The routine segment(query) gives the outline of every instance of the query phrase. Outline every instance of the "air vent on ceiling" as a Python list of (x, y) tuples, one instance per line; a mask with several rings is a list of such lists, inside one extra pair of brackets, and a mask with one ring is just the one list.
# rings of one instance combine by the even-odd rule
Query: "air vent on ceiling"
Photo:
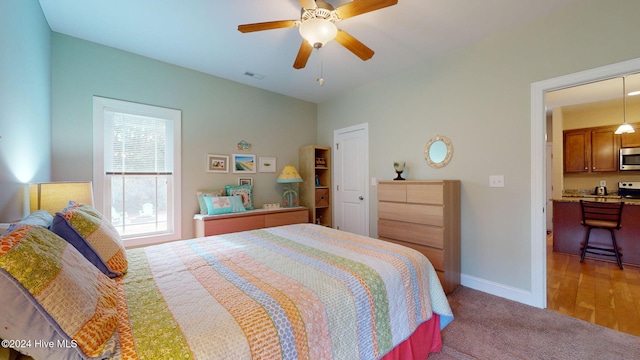
[(258, 80), (262, 80), (265, 76), (266, 75), (263, 75), (247, 71), (243, 74), (246, 76), (251, 77)]

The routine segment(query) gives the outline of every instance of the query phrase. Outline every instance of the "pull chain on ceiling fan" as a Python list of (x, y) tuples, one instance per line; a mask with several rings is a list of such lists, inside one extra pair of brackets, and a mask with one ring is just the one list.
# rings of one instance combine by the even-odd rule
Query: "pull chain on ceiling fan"
[(328, 3), (323, 0), (298, 0), (302, 7), (300, 20), (284, 20), (249, 24), (239, 25), (238, 30), (243, 33), (284, 28), (298, 27), (303, 40), (293, 65), (295, 69), (304, 68), (314, 48), (319, 49), (328, 42), (334, 39), (343, 46), (364, 61), (373, 57), (374, 51), (352, 36), (336, 27), (335, 22), (397, 4), (397, 0), (354, 0), (335, 9)]

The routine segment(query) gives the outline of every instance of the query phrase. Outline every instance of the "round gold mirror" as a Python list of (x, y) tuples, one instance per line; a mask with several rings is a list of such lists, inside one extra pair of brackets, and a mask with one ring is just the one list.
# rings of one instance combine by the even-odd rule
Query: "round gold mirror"
[(425, 159), (429, 165), (434, 168), (440, 168), (445, 166), (449, 163), (451, 159), (453, 154), (453, 150), (451, 140), (445, 136), (437, 135), (428, 141), (425, 147), (424, 153)]

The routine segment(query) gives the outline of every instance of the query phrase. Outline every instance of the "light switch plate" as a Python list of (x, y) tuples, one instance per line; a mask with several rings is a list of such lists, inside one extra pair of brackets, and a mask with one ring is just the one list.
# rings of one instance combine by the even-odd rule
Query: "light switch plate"
[(505, 186), (504, 179), (504, 175), (490, 175), (489, 180), (489, 186), (492, 187), (503, 187)]

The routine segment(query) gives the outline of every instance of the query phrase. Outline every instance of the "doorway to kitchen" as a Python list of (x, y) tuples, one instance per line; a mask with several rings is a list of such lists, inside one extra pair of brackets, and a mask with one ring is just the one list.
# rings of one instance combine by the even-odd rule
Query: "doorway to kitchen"
[(547, 203), (546, 138), (546, 106), (545, 97), (548, 92), (613, 78), (640, 71), (640, 58), (631, 60), (542, 81), (531, 84), (531, 204), (532, 208), (531, 215), (531, 245), (532, 287), (531, 296), (533, 305), (543, 308), (547, 308), (547, 228), (546, 223)]

